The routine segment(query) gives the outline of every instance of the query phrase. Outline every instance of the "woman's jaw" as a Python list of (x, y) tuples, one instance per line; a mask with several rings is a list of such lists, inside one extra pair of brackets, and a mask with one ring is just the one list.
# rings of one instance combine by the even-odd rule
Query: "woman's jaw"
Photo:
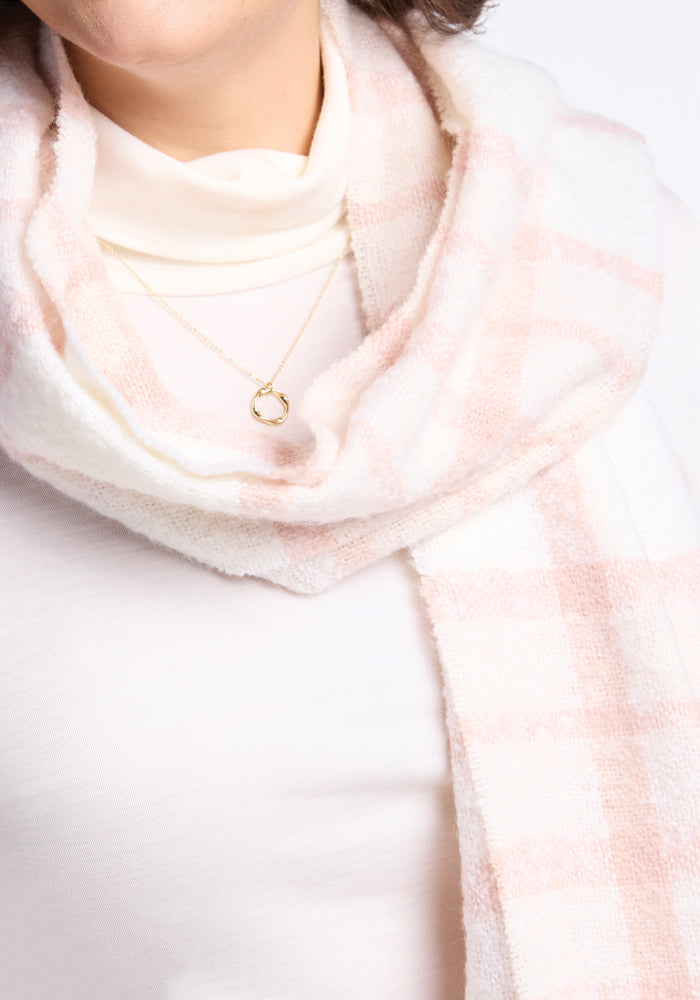
[(98, 0), (29, 0), (27, 5), (64, 39), (67, 55), (86, 96), (95, 107), (146, 142), (179, 159), (186, 160), (229, 149), (263, 147), (307, 154), (320, 108), (321, 85), (318, 0)]

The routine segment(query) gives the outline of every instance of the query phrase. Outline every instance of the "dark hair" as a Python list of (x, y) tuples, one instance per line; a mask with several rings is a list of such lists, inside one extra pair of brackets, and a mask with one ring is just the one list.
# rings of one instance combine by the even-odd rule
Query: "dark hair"
[[(377, 19), (385, 18), (399, 23), (410, 11), (415, 10), (422, 14), (431, 27), (445, 33), (453, 33), (474, 28), (483, 12), (490, 4), (490, 0), (348, 0)], [(0, 28), (9, 21), (21, 16), (29, 16), (29, 11), (20, 0), (0, 0)]]
[(424, 16), (429, 26), (443, 33), (455, 33), (460, 31), (473, 29), (486, 9), (492, 5), (491, 0), (348, 0), (378, 19), (386, 18), (398, 23), (411, 11), (416, 11)]

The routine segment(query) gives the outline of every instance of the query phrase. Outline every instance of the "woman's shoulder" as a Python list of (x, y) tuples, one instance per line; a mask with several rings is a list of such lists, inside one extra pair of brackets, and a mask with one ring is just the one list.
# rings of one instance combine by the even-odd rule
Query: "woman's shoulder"
[(570, 104), (563, 98), (558, 82), (547, 69), (529, 60), (498, 51), (478, 37), (467, 34), (440, 36), (436, 33), (413, 36), (428, 69), (424, 80), (433, 94), (442, 125), (449, 132), (468, 135), (472, 145), (490, 141), (496, 154), (504, 160), (508, 157), (521, 163), (524, 171), (547, 168), (555, 181), (560, 178), (587, 211), (601, 201), (604, 214), (633, 209), (655, 191), (655, 172), (653, 160), (643, 134), (621, 122)]

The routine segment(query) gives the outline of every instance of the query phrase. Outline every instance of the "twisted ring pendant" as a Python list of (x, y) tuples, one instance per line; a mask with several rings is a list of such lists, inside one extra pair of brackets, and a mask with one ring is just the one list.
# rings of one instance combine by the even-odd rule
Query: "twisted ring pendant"
[[(273, 388), (272, 383), (268, 383), (256, 391), (251, 403), (251, 411), (254, 417), (261, 422), (270, 425), (280, 425), (286, 420), (289, 410), (289, 398), (283, 393)], [(278, 399), (282, 406), (282, 411), (278, 417), (274, 418), (269, 418), (262, 415), (257, 405), (262, 396), (272, 395)]]

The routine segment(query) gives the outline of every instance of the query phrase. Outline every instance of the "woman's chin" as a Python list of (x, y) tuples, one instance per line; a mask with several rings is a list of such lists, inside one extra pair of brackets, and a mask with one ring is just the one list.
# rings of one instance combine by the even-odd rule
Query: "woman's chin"
[(139, 23), (131, 25), (122, 22), (118, 25), (105, 25), (103, 30), (59, 31), (64, 39), (103, 62), (122, 67), (150, 65), (164, 65), (185, 62), (196, 57), (207, 48), (207, 38), (201, 38), (202, 33), (187, 29), (183, 30), (181, 25), (165, 26), (159, 24), (155, 30), (149, 30), (150, 26)]
[(154, 0), (127, 0), (118, 4), (111, 0), (98, 0), (89, 4), (84, 0), (29, 0), (28, 6), (73, 47), (80, 49), (105, 62), (124, 67), (148, 64), (157, 65), (184, 62), (195, 59), (210, 47), (219, 44), (225, 36), (248, 27), (259, 17), (264, 18), (274, 4), (263, 0), (244, 5), (226, 0), (220, 0), (206, 5), (190, 0), (175, 4)]

